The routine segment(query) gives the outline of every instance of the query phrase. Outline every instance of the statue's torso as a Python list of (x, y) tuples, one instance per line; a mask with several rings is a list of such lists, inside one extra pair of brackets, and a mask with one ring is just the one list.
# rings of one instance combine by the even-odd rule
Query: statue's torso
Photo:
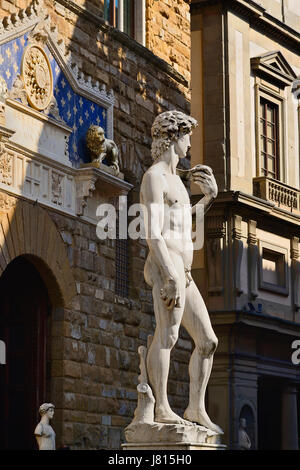
[(35, 431), (35, 432), (39, 447), (39, 450), (55, 450), (55, 433), (52, 427), (51, 426), (44, 423), (39, 423)]
[[(162, 235), (166, 244), (170, 251), (178, 254), (183, 257), (184, 266), (189, 266), (192, 264), (193, 256), (193, 248), (191, 236), (192, 224), (192, 220), (190, 200), (188, 193), (184, 185), (179, 176), (175, 175), (159, 173), (163, 187), (159, 187), (159, 191), (163, 190), (164, 213), (164, 221), (162, 231)], [(143, 203), (152, 201), (145, 201), (142, 193), (141, 195), (141, 200)]]

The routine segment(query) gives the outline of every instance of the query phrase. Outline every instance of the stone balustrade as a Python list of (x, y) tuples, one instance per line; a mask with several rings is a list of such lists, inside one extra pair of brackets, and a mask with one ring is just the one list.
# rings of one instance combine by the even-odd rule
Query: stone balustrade
[(253, 192), (255, 196), (262, 198), (268, 201), (273, 202), (279, 207), (288, 211), (300, 213), (300, 192), (298, 189), (291, 187), (284, 183), (265, 177), (258, 177), (253, 179)]

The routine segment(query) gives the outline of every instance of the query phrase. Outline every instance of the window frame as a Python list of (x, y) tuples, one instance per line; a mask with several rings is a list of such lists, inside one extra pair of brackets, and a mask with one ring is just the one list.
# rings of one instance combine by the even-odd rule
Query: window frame
[(132, 3), (131, 16), (131, 30), (129, 34), (124, 31), (124, 12), (125, 0), (118, 0), (118, 18), (116, 18), (115, 9), (115, 0), (111, 0), (110, 6), (110, 10), (108, 16), (106, 13), (106, 6), (104, 2), (104, 18), (110, 25), (124, 33), (144, 46), (146, 45), (146, 17), (145, 13), (146, 9), (146, 0), (128, 0)]
[[(260, 114), (259, 118), (260, 126), (260, 143), (261, 147), (260, 160), (260, 172), (266, 177), (274, 179), (280, 181), (280, 149), (279, 130), (280, 126), (279, 113), (279, 106), (271, 101), (267, 100), (260, 96)], [(274, 153), (270, 155), (268, 148), (268, 143), (270, 139), (274, 145)], [(272, 138), (268, 134), (268, 128), (270, 123), (274, 130), (274, 134)], [(268, 109), (272, 110), (273, 117), (273, 121), (268, 121)], [(274, 171), (271, 170), (269, 166), (269, 161), (270, 157), (274, 162)], [(269, 173), (273, 173), (274, 175), (270, 177)], [(263, 106), (263, 112), (261, 111)]]
[[(286, 157), (288, 153), (286, 147), (287, 138), (286, 137), (286, 100), (283, 91), (277, 87), (256, 77), (255, 90), (255, 114), (256, 136), (256, 177), (264, 177), (276, 180), (286, 184), (286, 171), (287, 167), (286, 162)], [(263, 100), (268, 102), (272, 105), (277, 107), (278, 111), (278, 120), (277, 127), (278, 125), (277, 138), (278, 142), (277, 153), (277, 175), (279, 179), (269, 177), (264, 175), (262, 171), (261, 156), (263, 151), (262, 147), (260, 126), (261, 114), (261, 101)]]

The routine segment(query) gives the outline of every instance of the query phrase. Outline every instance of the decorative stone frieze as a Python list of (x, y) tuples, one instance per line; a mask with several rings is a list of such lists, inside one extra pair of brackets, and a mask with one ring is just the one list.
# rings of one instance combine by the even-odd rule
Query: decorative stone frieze
[(53, 171), (52, 172), (52, 197), (51, 201), (55, 204), (60, 205), (62, 205), (63, 199), (63, 191), (62, 182), (64, 175), (60, 173)]
[(1, 212), (5, 212), (8, 211), (17, 204), (17, 199), (13, 197), (10, 196), (4, 192), (0, 191), (0, 208)]
[(6, 151), (5, 146), (1, 141), (0, 144), (0, 183), (10, 186), (12, 185), (12, 155), (7, 152)]

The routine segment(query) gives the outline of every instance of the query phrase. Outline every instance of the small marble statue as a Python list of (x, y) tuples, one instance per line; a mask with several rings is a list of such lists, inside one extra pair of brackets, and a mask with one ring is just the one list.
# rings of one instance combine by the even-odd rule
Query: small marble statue
[(239, 439), (239, 449), (244, 450), (249, 450), (251, 447), (251, 441), (246, 431), (247, 424), (245, 418), (240, 418), (239, 425), (239, 431), (238, 435)]
[(54, 410), (55, 406), (50, 403), (45, 403), (40, 406), (39, 411), (41, 417), (40, 421), (36, 427), (34, 433), (40, 450), (55, 450), (55, 433), (53, 429), (49, 423), (52, 418), (53, 418), (54, 414)]
[[(156, 117), (152, 127), (152, 155), (154, 162), (144, 175), (141, 186), (140, 198), (146, 213), (145, 218), (146, 236), (149, 252), (144, 271), (146, 281), (152, 288), (156, 326), (154, 337), (147, 349), (146, 366), (147, 377), (155, 398), (154, 421), (160, 423), (190, 426), (196, 423), (217, 434), (223, 434), (221, 428), (212, 422), (205, 409), (205, 393), (213, 362), (213, 357), (218, 341), (212, 328), (208, 312), (202, 297), (191, 275), (191, 267), (193, 259), (193, 248), (191, 235), (192, 225), (192, 216), (197, 207), (191, 207), (188, 193), (177, 172), (177, 165), (180, 159), (185, 157), (190, 145), (190, 135), (197, 124), (196, 120), (178, 111), (167, 111)], [(190, 384), (189, 403), (184, 415), (184, 419), (173, 412), (168, 402), (167, 385), (170, 363), (170, 353), (178, 339), (179, 327), (183, 325), (196, 344), (189, 363)], [(204, 197), (197, 204), (202, 204), (205, 212), (217, 196), (218, 188), (211, 168), (204, 165), (198, 165), (189, 174), (193, 182), (199, 185)], [(187, 213), (182, 220), (183, 209), (187, 207)]]
[(114, 170), (114, 174), (117, 176), (120, 173), (118, 157), (119, 159), (119, 151), (117, 146), (113, 140), (107, 139), (106, 140), (104, 130), (102, 127), (95, 125), (91, 125), (87, 132), (86, 139), (87, 146), (91, 153), (92, 159), (92, 163), (98, 163), (100, 167), (100, 165), (105, 158), (109, 166)]

